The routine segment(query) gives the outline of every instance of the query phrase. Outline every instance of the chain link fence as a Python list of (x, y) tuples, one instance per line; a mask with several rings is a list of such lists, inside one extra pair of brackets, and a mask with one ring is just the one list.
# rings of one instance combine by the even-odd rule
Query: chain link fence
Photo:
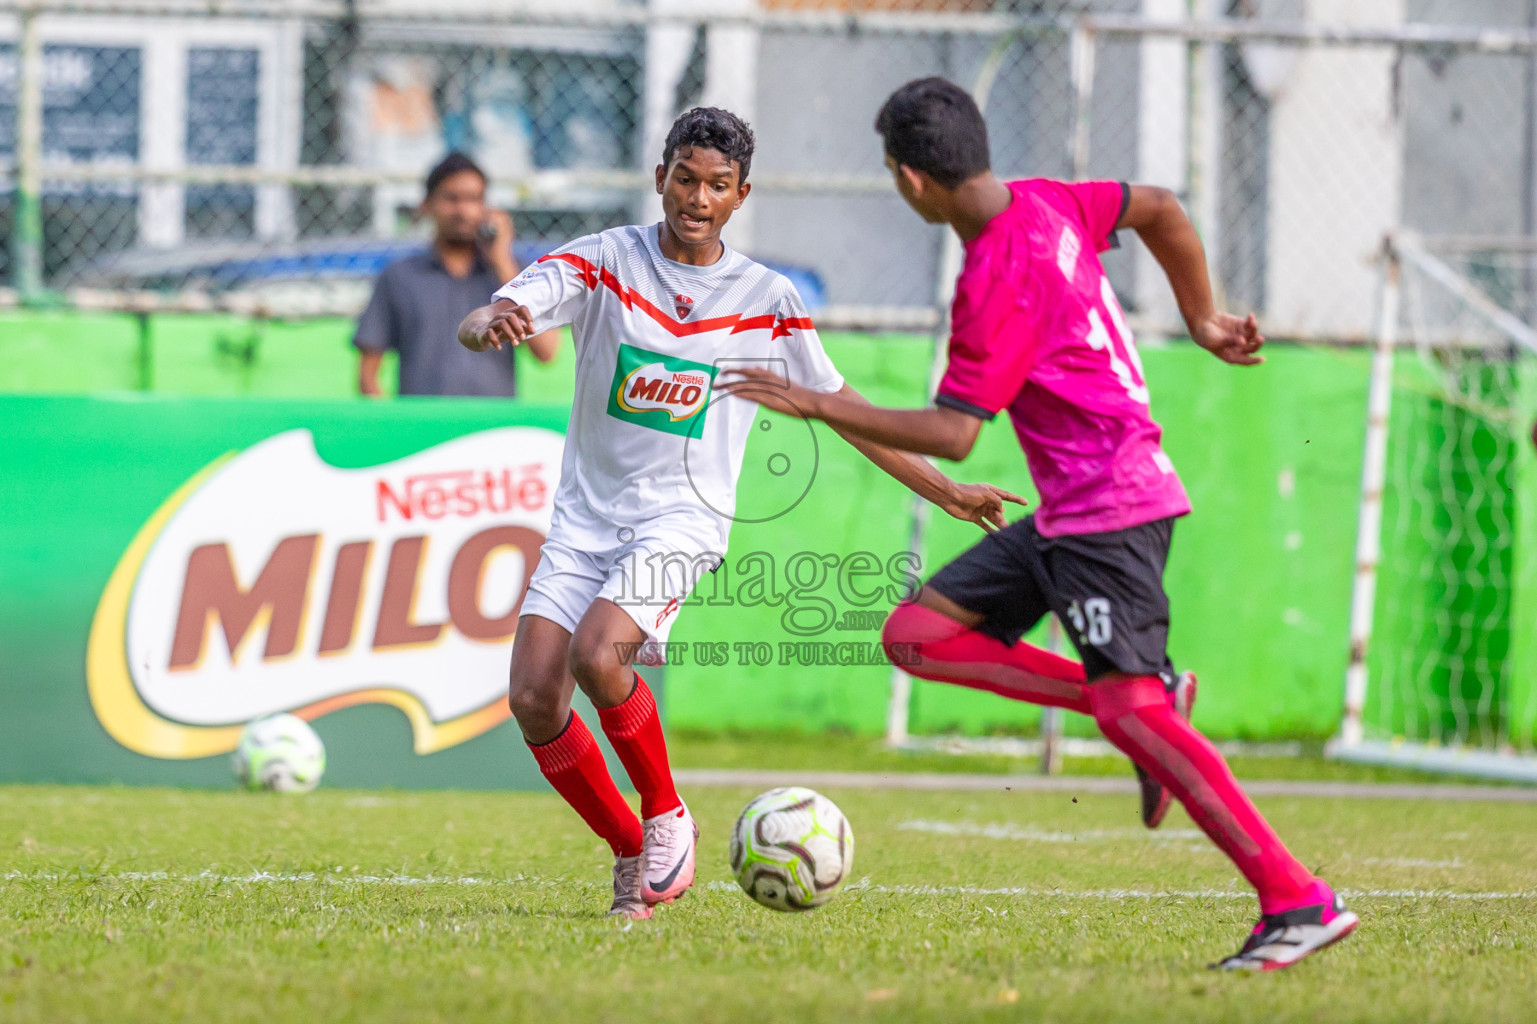
[[(696, 102), (729, 106), (751, 120), (759, 137), (754, 196), (728, 230), (730, 242), (759, 259), (797, 270), (824, 320), (866, 327), (925, 328), (938, 320), (943, 235), (907, 212), (886, 175), (872, 117), (889, 90), (918, 75), (943, 74), (985, 95), (996, 169), (1007, 176), (1111, 177), (1169, 186), (1181, 196), (1207, 241), (1215, 279), (1229, 306), (1259, 310), (1272, 337), (1352, 341), (1371, 334), (1383, 235), (1404, 226), (1432, 235), (1530, 237), (1534, 234), (1534, 42), (1531, 0), (1336, 0), (1097, 0), (1088, 3), (915, 0), (726, 2), (703, 9), (675, 0), (598, 0), (542, 7), (414, 0), (2, 0), (0, 10), (0, 276), (3, 304), (55, 294), (78, 306), (262, 308), (290, 315), (355, 312), (378, 268), (426, 239), (414, 214), (426, 170), (450, 148), (468, 151), (492, 172), (492, 200), (515, 211), (522, 263), (577, 234), (658, 216), (650, 175), (672, 116)], [(1106, 260), (1114, 285), (1143, 333), (1180, 333), (1172, 297), (1147, 252), (1133, 239)]]

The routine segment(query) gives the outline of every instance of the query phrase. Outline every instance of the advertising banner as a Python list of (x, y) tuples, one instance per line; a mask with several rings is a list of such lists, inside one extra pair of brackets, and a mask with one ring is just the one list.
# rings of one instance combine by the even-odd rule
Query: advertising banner
[(247, 720), (286, 710), (312, 721), (330, 748), (328, 781), (334, 784), (500, 786), (536, 780), (531, 761), (507, 719), (506, 670), (524, 587), (548, 528), (563, 446), (564, 408), (477, 402), (378, 404), (8, 397), (0, 400), (0, 419), (10, 436), (3, 474), (9, 493), (3, 533), (5, 678), (0, 688), (0, 778), (229, 784), (228, 755)]

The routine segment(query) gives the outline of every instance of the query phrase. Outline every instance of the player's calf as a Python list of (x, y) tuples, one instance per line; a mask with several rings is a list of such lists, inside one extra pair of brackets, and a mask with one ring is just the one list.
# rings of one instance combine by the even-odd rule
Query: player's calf
[(642, 677), (635, 672), (632, 691), (626, 699), (613, 707), (600, 707), (598, 712), (602, 728), (624, 766), (641, 799), (641, 816), (650, 819), (682, 808), (671, 773), (665, 740), (654, 696)]
[[(1146, 768), (1134, 763), (1140, 787), (1142, 817), (1146, 828), (1155, 829), (1162, 823), (1173, 800), (1173, 792), (1161, 784)], [(1170, 704), (1175, 713), (1186, 721), (1190, 721), (1197, 689), (1196, 675), (1189, 671), (1180, 674), (1169, 694)]]
[(641, 896), (649, 904), (672, 902), (692, 885), (695, 874), (695, 851), (698, 829), (676, 791), (669, 764), (667, 750), (653, 694), (638, 673), (634, 676), (634, 689), (626, 700), (615, 706), (598, 710), (602, 726), (641, 798), (644, 858)]
[(1317, 880), (1289, 851), (1237, 783), (1218, 750), (1171, 708), (1163, 681), (1155, 676), (1119, 676), (1106, 677), (1090, 687), (1095, 720), (1106, 738), (1152, 774), (1179, 799), (1196, 824), (1218, 845), (1256, 890), (1266, 913), (1293, 907)]
[(565, 728), (570, 717), (570, 701), (574, 687), (566, 669), (570, 634), (556, 623), (535, 615), (521, 617), (517, 629), (509, 671), (508, 705), (527, 742), (534, 744), (548, 743)]
[(634, 651), (647, 638), (626, 612), (610, 601), (596, 600), (573, 635), (570, 659), (571, 672), (598, 708), (601, 726), (640, 796), (642, 809), (643, 855), (641, 894), (647, 904), (672, 902), (694, 883), (697, 826), (676, 792), (656, 702), (644, 679), (633, 669), (625, 652)]
[(580, 717), (571, 711), (566, 727), (550, 742), (528, 745), (546, 779), (598, 836), (604, 839), (618, 857), (637, 857), (642, 851), (642, 830), (639, 821), (615, 786), (608, 772), (603, 755), (589, 729)]

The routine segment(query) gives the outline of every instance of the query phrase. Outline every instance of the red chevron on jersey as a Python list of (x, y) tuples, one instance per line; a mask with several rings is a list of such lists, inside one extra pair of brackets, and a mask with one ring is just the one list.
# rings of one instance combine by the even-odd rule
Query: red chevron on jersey
[(668, 315), (634, 289), (624, 285), (606, 268), (595, 267), (590, 261), (571, 253), (553, 253), (540, 258), (539, 262), (555, 260), (569, 264), (578, 271), (578, 276), (589, 289), (596, 290), (600, 284), (613, 292), (627, 309), (642, 311), (677, 338), (729, 328), (732, 334), (761, 329), (771, 329), (771, 340), (790, 336), (792, 330), (811, 330), (815, 327), (810, 317), (776, 317), (773, 313), (747, 317), (736, 313), (686, 324)]

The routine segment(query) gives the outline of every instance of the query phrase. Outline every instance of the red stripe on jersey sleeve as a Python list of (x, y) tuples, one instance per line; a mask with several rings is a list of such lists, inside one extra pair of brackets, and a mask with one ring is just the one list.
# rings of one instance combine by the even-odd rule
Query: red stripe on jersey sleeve
[(576, 268), (582, 280), (590, 290), (596, 288), (598, 281), (597, 269), (590, 262), (579, 256), (569, 253), (552, 253), (539, 258), (536, 262), (557, 261), (566, 263)]
[(813, 322), (809, 317), (795, 317), (791, 318), (780, 318), (774, 325), (771, 340), (781, 337), (789, 337), (792, 330), (815, 330)]

